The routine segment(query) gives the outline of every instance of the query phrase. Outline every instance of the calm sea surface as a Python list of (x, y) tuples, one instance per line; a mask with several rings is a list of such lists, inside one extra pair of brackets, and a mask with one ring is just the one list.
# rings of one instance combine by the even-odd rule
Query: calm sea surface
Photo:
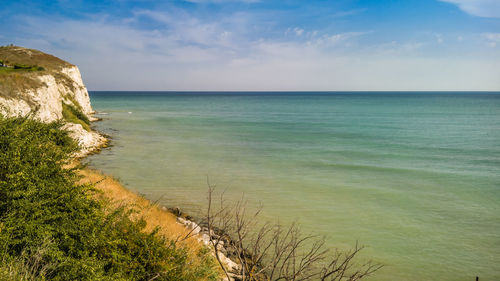
[(500, 93), (196, 93), (143, 92), (90, 92), (92, 104), (105, 120), (96, 124), (98, 129), (112, 136), (114, 146), (88, 159), (90, 165), (118, 178), (129, 188), (169, 206), (179, 206), (188, 213), (199, 214), (206, 204), (207, 178), (230, 198), (240, 198), (243, 193), (253, 206), (263, 203), (265, 219), (279, 218), (281, 222), (299, 221), (305, 231), (328, 236), (328, 243), (330, 247), (349, 248), (358, 242), (367, 246), (362, 258), (370, 258), (388, 265), (371, 280), (476, 280), (500, 280)]

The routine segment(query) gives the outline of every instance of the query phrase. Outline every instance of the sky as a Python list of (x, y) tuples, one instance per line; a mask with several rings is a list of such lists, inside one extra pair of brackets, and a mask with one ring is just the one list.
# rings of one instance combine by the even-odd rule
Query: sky
[(0, 45), (12, 44), (42, 50), (77, 65), (89, 90), (238, 91), (475, 91), (500, 91), (500, 0), (221, 0), (107, 0), (101, 1), (79, 0), (48, 0), (44, 1), (0, 0)]

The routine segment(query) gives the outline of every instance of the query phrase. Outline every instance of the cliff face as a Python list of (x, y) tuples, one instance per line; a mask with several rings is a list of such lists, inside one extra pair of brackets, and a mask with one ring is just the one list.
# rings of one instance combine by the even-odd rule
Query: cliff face
[(31, 114), (33, 118), (39, 119), (40, 121), (47, 122), (58, 120), (63, 118), (62, 110), (62, 103), (68, 104), (81, 108), (83, 113), (91, 118), (92, 110), (88, 93), (82, 81), (79, 70), (76, 66), (66, 67), (61, 69), (61, 74), (66, 75), (64, 83), (58, 79), (54, 75), (48, 74), (41, 74), (32, 79), (37, 79), (41, 82), (40, 86), (33, 88), (25, 87), (17, 90), (17, 93), (8, 95), (0, 92), (0, 109), (0, 113), (8, 116), (17, 115), (25, 116)]
[(15, 46), (0, 47), (0, 75), (0, 114), (7, 116), (29, 116), (44, 122), (50, 122), (58, 120), (66, 120), (65, 128), (69, 131), (71, 136), (77, 140), (82, 148), (81, 156), (89, 152), (102, 144), (105, 140), (102, 136), (90, 130), (86, 122), (96, 120), (92, 116), (93, 111), (91, 106), (88, 92), (82, 80), (79, 70), (76, 66), (52, 56), (39, 51)]

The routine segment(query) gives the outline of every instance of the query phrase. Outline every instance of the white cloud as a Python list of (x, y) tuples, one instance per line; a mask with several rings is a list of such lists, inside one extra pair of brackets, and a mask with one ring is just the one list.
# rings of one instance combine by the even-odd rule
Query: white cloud
[(500, 0), (441, 0), (439, 1), (451, 3), (456, 5), (462, 10), (472, 15), (482, 17), (496, 18), (500, 18)]
[(294, 29), (294, 31), (297, 36), (301, 36), (304, 31), (305, 30), (297, 27)]
[[(133, 19), (120, 23), (111, 23), (104, 20), (56, 20), (40, 18), (26, 18), (23, 32), (35, 33), (37, 39), (14, 38), (14, 43), (44, 50), (78, 65), (81, 69), (84, 80), (91, 90), (119, 90), (500, 90), (500, 79), (497, 75), (500, 64), (498, 59), (427, 58), (418, 56), (418, 51), (424, 44), (419, 42), (409, 43), (401, 42), (357, 48), (352, 47), (366, 32), (352, 32), (333, 34), (322, 34), (318, 32), (301, 31), (302, 36), (278, 39), (250, 39), (243, 31), (247, 28), (246, 23), (240, 16), (228, 15), (215, 21), (194, 18), (187, 14), (138, 11)], [(169, 26), (163, 29), (146, 30), (135, 27), (134, 23), (145, 15)], [(484, 33), (483, 39), (498, 42), (499, 35), (495, 33)]]
[(491, 47), (496, 47), (498, 42), (499, 44), (500, 42), (500, 33), (482, 33), (481, 36), (487, 41), (487, 45)]
[(307, 45), (319, 47), (324, 48), (328, 48), (337, 46), (342, 43), (345, 43), (347, 47), (348, 46), (350, 45), (351, 40), (357, 37), (359, 37), (367, 33), (365, 32), (345, 32), (347, 33), (332, 34), (334, 35), (324, 34), (324, 35), (317, 38), (314, 38), (306, 43)]
[(435, 34), (436, 40), (436, 41), (438, 44), (442, 44), (444, 41), (442, 34)]
[(378, 45), (370, 48), (373, 49), (372, 53), (374, 56), (379, 58), (384, 57), (416, 57), (418, 52), (426, 45), (422, 42), (404, 42), (404, 43), (396, 41), (391, 41), (393, 42)]

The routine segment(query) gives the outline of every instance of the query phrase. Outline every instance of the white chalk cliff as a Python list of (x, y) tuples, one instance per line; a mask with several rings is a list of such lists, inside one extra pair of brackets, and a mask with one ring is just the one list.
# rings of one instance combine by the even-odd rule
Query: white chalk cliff
[[(63, 103), (78, 109), (91, 121), (95, 121), (88, 92), (82, 80), (79, 69), (75, 66), (50, 55), (35, 50), (14, 46), (0, 48), (0, 58), (8, 68), (10, 64), (19, 62), (25, 65), (35, 65), (43, 67), (42, 71), (12, 71), (3, 73), (0, 77), (0, 113), (4, 116), (28, 116), (43, 122), (50, 122), (58, 120), (64, 120), (63, 111)], [(70, 136), (77, 140), (82, 149), (78, 156), (82, 156), (99, 147), (105, 142), (105, 138), (94, 131), (84, 129), (82, 125), (67, 121), (63, 128), (70, 132)]]

